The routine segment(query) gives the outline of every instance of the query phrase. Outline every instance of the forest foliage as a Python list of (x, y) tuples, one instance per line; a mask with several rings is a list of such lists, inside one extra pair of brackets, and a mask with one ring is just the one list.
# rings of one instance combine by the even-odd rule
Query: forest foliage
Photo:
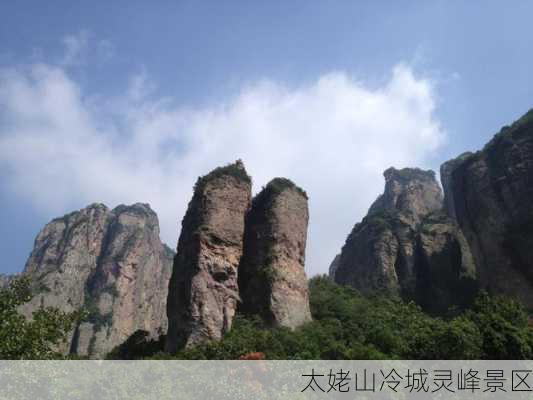
[(198, 359), (237, 359), (244, 355), (255, 352), (263, 352), (267, 359), (529, 359), (533, 357), (533, 330), (528, 323), (528, 314), (521, 304), (512, 299), (480, 293), (471, 308), (448, 318), (431, 316), (425, 313), (415, 304), (378, 296), (365, 297), (352, 288), (339, 286), (323, 276), (309, 280), (311, 310), (313, 321), (293, 331), (285, 328), (267, 328), (258, 317), (237, 316), (232, 329), (223, 340), (186, 349), (172, 355), (162, 353), (162, 343), (151, 341), (144, 341), (138, 336), (109, 357), (114, 358)]
[[(161, 340), (151, 340), (146, 332), (139, 331), (107, 355), (111, 359), (235, 359), (250, 353), (261, 352), (269, 359), (533, 359), (533, 330), (529, 324), (527, 312), (521, 304), (508, 298), (480, 293), (471, 308), (447, 318), (430, 316), (414, 303), (408, 303), (380, 296), (363, 296), (354, 289), (337, 285), (323, 275), (309, 280), (312, 321), (293, 331), (285, 328), (269, 328), (257, 317), (236, 316), (232, 329), (222, 340), (185, 349), (173, 354), (163, 353), (164, 336)], [(28, 282), (22, 279), (13, 281), (8, 288), (0, 289), (0, 359), (62, 359), (58, 346), (64, 341), (76, 322), (88, 316), (80, 313), (65, 313), (53, 308), (40, 307), (29, 320), (19, 312), (19, 307), (31, 299)]]

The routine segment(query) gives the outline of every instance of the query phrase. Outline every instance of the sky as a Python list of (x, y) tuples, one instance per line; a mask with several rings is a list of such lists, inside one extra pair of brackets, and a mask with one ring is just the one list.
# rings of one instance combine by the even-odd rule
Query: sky
[(529, 1), (315, 1), (181, 1), (139, 2), (130, 0), (111, 2), (0, 2), (0, 253), (0, 273), (21, 272), (39, 230), (51, 219), (100, 201), (109, 207), (147, 201), (159, 215), (162, 240), (175, 249), (182, 219), (197, 176), (240, 158), (252, 176), (255, 194), (274, 176), (289, 177), (309, 194), (310, 219), (306, 261), (307, 275), (325, 273), (355, 223), (361, 219), (384, 186), (382, 171), (391, 166), (439, 169), (441, 163), (466, 151), (478, 150), (503, 126), (511, 123), (533, 106), (533, 39), (530, 27), (533, 3)]

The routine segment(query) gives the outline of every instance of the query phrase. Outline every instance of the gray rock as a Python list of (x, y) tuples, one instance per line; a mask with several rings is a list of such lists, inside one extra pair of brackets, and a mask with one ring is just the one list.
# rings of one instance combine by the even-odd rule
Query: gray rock
[(447, 162), (442, 166), (441, 171), (449, 211), (456, 219), (471, 247), (478, 270), (478, 275), (481, 285), (490, 291), (509, 295), (519, 298), (529, 309), (533, 308), (533, 139), (533, 109), (509, 127), (505, 127), (479, 152)]
[(0, 289), (2, 289), (8, 287), (11, 280), (13, 279), (14, 275), (10, 275), (0, 274)]
[(242, 254), (245, 215), (249, 208), (251, 197), (251, 180), (240, 161), (233, 164), (216, 169), (198, 180), (195, 186), (194, 194), (183, 220), (169, 288), (167, 307), (169, 326), (166, 344), (167, 351), (174, 352), (181, 347), (218, 339), (230, 329), (239, 297), (237, 270)]
[(29, 276), (35, 297), (21, 309), (28, 316), (40, 305), (56, 307), (67, 312), (84, 308), (90, 312), (89, 319), (76, 328), (61, 351), (94, 358), (102, 356), (124, 341), (137, 330), (145, 330), (155, 337), (166, 331), (165, 309), (167, 288), (170, 275), (172, 258), (159, 239), (159, 226), (157, 216), (146, 203), (129, 206), (119, 206), (112, 210), (101, 204), (93, 204), (84, 209), (54, 220), (45, 226), (36, 238), (34, 248), (26, 264), (23, 274)]
[(371, 206), (368, 213), (370, 215), (376, 213), (389, 211), (400, 212), (413, 218), (414, 222), (419, 222), (421, 218), (430, 213), (442, 209), (442, 192), (435, 178), (435, 173), (430, 170), (423, 170), (416, 168), (406, 168), (399, 170), (392, 167), (384, 171), (385, 183), (385, 188), (384, 192)]
[(328, 277), (333, 281), (335, 281), (335, 275), (339, 265), (340, 259), (340, 254), (341, 253), (337, 254), (331, 263), (328, 270)]
[(246, 313), (261, 315), (265, 322), (271, 326), (283, 326), (293, 329), (311, 320), (307, 280), (304, 269), (306, 240), (309, 215), (306, 194), (289, 180), (282, 178), (275, 178), (253, 200), (251, 209), (247, 216), (246, 221), (243, 256), (239, 268), (239, 285), (242, 299), (241, 310)]
[(454, 219), (456, 219), (455, 204), (454, 205), (453, 195), (450, 191), (453, 186), (454, 186), (452, 173), (457, 167), (471, 156), (474, 154), (470, 152), (465, 152), (456, 158), (445, 163), (441, 165), (440, 170), (441, 182), (443, 186), (444, 192), (444, 203), (445, 209), (448, 215)]
[[(462, 306), (470, 300), (470, 288), (475, 286), (475, 268), (468, 244), (454, 221), (441, 212), (443, 205), (442, 193), (433, 172), (406, 168), (399, 171), (392, 168), (384, 172), (386, 182), (384, 194), (379, 197), (370, 208), (368, 214), (361, 223), (356, 224), (342, 249), (335, 271), (334, 278), (337, 283), (353, 286), (364, 294), (381, 293), (394, 297), (417, 301), (427, 310), (433, 312), (442, 312), (455, 305)], [(462, 296), (455, 292), (459, 288), (465, 292)]]

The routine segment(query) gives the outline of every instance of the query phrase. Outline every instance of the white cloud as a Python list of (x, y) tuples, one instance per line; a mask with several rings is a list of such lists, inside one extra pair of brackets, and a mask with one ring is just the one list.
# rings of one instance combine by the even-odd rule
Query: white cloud
[(326, 74), (310, 85), (293, 89), (269, 80), (246, 87), (237, 95), (215, 106), (195, 109), (175, 107), (168, 99), (156, 101), (144, 97), (147, 82), (145, 74), (132, 79), (129, 94), (96, 107), (62, 68), (33, 64), (26, 69), (0, 69), (0, 167), (7, 171), (9, 189), (49, 216), (55, 216), (96, 201), (112, 206), (120, 203), (149, 202), (159, 215), (163, 239), (173, 248), (177, 241), (179, 224), (192, 193), (192, 187), (197, 177), (220, 165), (242, 158), (253, 179), (255, 192), (275, 176), (289, 177), (308, 192), (310, 199), (310, 225), (307, 262), (307, 273), (325, 272), (332, 258), (339, 250), (354, 223), (358, 221), (383, 187), (382, 171), (390, 166), (427, 166), (429, 159), (444, 139), (444, 134), (434, 116), (434, 91), (430, 81), (415, 76), (408, 66), (398, 64), (383, 87), (371, 89), (341, 72)]
[(104, 63), (110, 60), (114, 55), (114, 47), (112, 42), (106, 39), (96, 41), (90, 31), (85, 30), (81, 30), (74, 34), (70, 34), (63, 37), (62, 41), (64, 48), (63, 54), (59, 64), (65, 67), (81, 66), (87, 63), (89, 56), (92, 63)]
[(80, 64), (83, 60), (85, 53), (89, 44), (89, 35), (88, 31), (83, 30), (75, 34), (66, 35), (63, 39), (64, 51), (63, 58), (61, 62), (64, 66), (68, 66)]

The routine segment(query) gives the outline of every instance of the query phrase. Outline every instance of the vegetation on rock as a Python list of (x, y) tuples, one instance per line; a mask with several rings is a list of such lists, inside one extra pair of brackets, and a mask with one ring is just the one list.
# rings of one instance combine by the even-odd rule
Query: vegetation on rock
[(205, 187), (207, 183), (222, 176), (227, 175), (232, 176), (237, 179), (251, 184), (251, 177), (249, 176), (244, 168), (241, 160), (237, 160), (236, 162), (228, 165), (216, 168), (207, 174), (198, 178), (194, 186), (194, 192), (201, 192)]
[(295, 184), (289, 179), (280, 177), (272, 179), (253, 199), (253, 203), (256, 207), (262, 204), (265, 204), (276, 195), (280, 194), (280, 193), (286, 189), (294, 189), (299, 193), (306, 199), (308, 199), (307, 193), (301, 188)]
[(267, 328), (258, 317), (236, 316), (232, 330), (219, 342), (214, 342), (191, 347), (171, 355), (161, 352), (162, 346), (153, 341), (141, 342), (142, 334), (131, 340), (130, 347), (123, 346), (114, 353), (114, 357), (124, 358), (179, 359), (237, 359), (244, 355), (255, 352), (263, 352), (267, 359), (530, 359), (533, 355), (533, 329), (529, 326), (526, 312), (518, 302), (502, 297), (492, 297), (483, 292), (479, 295), (472, 308), (457, 316), (447, 319), (429, 316), (413, 303), (407, 303), (380, 296), (365, 297), (352, 288), (340, 286), (323, 276), (309, 280), (312, 321), (293, 331), (285, 328)]
[(63, 357), (57, 350), (59, 344), (65, 341), (75, 322), (81, 319), (83, 314), (78, 312), (70, 313), (65, 313), (55, 308), (42, 306), (34, 311), (30, 320), (19, 312), (18, 308), (32, 299), (29, 280), (25, 278), (19, 278), (11, 281), (7, 288), (0, 289), (0, 359), (58, 359)]

